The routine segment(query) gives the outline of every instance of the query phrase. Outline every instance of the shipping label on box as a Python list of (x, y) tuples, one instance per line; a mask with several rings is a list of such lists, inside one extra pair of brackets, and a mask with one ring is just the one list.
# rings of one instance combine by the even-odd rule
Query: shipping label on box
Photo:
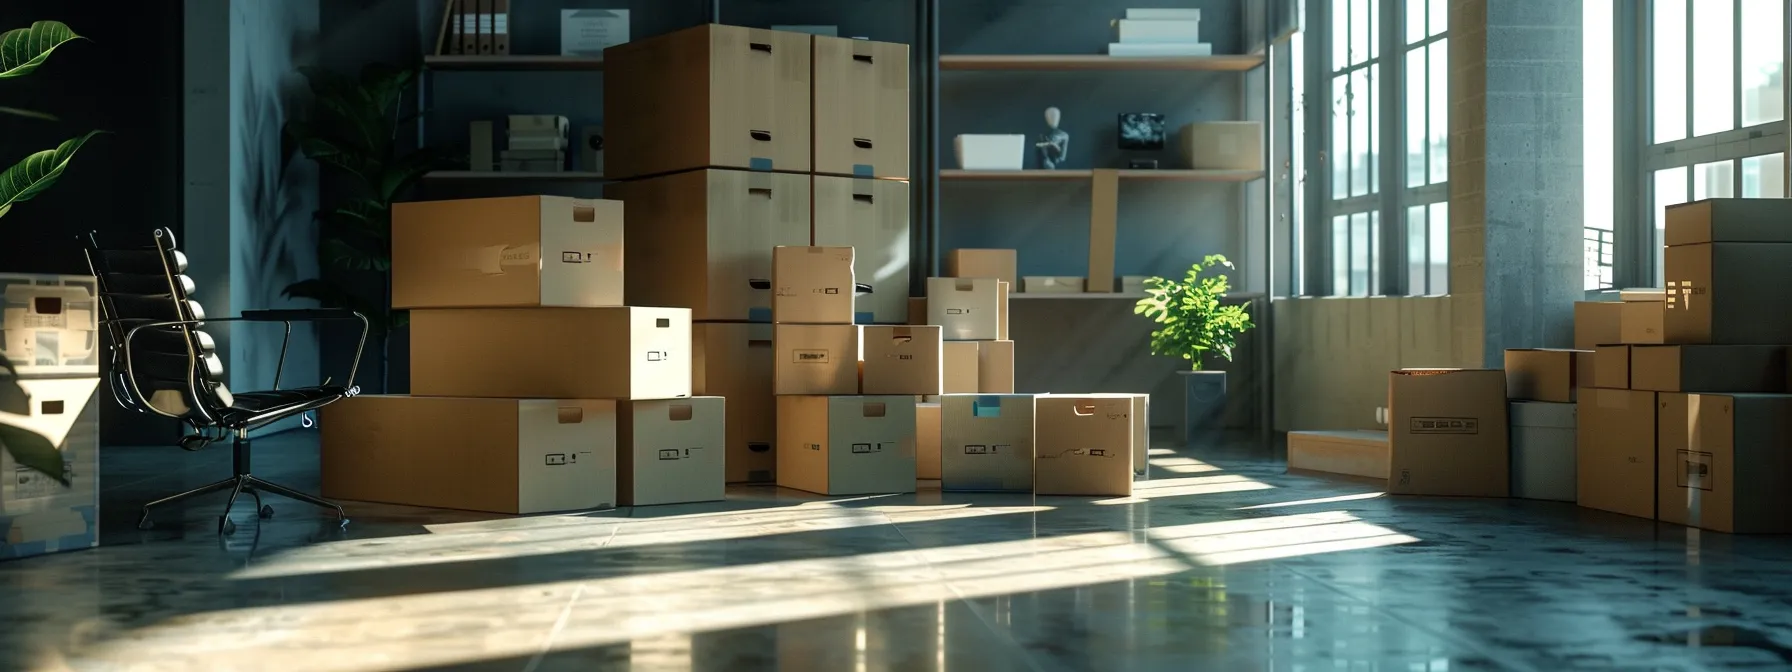
[(930, 278), (928, 282), (928, 322), (943, 327), (943, 340), (952, 341), (996, 340), (1000, 335), (1000, 294), (998, 280), (993, 278)]
[(395, 308), (525, 307), (530, 306), (590, 307), (623, 305), (623, 204), (619, 201), (580, 199), (550, 196), (528, 196), (397, 203), (392, 210), (393, 304)]
[(916, 476), (916, 401), (913, 395), (887, 395), (883, 396), (786, 396), (778, 398), (778, 485), (826, 495), (914, 493)]
[(1792, 444), (1792, 395), (1774, 394), (1660, 394), (1657, 495), (1659, 520), (1723, 532), (1774, 534), (1792, 533), (1792, 475), (1786, 467), (1785, 447)]
[(777, 324), (774, 331), (774, 393), (778, 395), (836, 395), (855, 394), (859, 392), (860, 326), (849, 324), (800, 325)]
[(0, 443), (26, 450), (32, 445), (54, 449), (62, 463), (59, 473), (45, 473), (41, 463), (21, 464), (10, 450), (0, 449), (0, 560), (95, 547), (97, 543), (99, 415), (97, 377), (22, 379), (0, 376)]
[(1132, 396), (1123, 394), (1092, 394), (1088, 395), (1045, 395), (1035, 398), (1035, 493), (1042, 495), (1077, 495), (1126, 497), (1132, 495), (1133, 475), (1133, 443)]
[(1506, 497), (1509, 493), (1509, 452), (1505, 371), (1493, 370), (1447, 369), (1405, 369), (1391, 372), (1389, 397), (1390, 429), (1390, 472), (1388, 492), (1398, 494)]
[(863, 326), (862, 330), (863, 348), (863, 378), (861, 386), (863, 394), (913, 394), (917, 395), (940, 394), (942, 382), (942, 362), (941, 329), (937, 326)]
[(773, 256), (773, 321), (782, 324), (854, 324), (854, 250), (849, 247), (776, 247)]
[(723, 397), (694, 397), (686, 399), (625, 401), (618, 407), (618, 504), (628, 506), (638, 506), (723, 500), (725, 487), (726, 403)]
[(94, 376), (98, 374), (100, 353), (96, 278), (89, 276), (0, 274), (0, 352), (0, 358), (5, 359), (19, 376), (63, 375)]
[(947, 491), (1031, 492), (1033, 488), (1035, 399), (1034, 395), (942, 395), (940, 404), (941, 450), (941, 489)]

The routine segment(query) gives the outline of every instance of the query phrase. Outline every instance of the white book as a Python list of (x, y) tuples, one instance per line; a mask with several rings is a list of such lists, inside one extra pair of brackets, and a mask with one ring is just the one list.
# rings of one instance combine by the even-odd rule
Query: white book
[(1196, 20), (1138, 20), (1125, 19), (1114, 21), (1118, 42), (1132, 44), (1185, 43), (1198, 43), (1200, 22)]
[(1126, 19), (1137, 20), (1188, 20), (1199, 21), (1201, 17), (1201, 10), (1197, 8), (1189, 9), (1163, 8), (1129, 8), (1126, 12)]
[(1212, 56), (1212, 47), (1211, 43), (1140, 44), (1109, 43), (1108, 48), (1109, 55), (1119, 57), (1162, 57), (1185, 56)]

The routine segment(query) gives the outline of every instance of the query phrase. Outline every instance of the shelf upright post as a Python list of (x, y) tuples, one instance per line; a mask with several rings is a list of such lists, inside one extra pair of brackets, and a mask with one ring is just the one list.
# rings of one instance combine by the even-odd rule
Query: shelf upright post
[(1263, 450), (1274, 451), (1274, 337), (1273, 300), (1275, 293), (1274, 253), (1277, 206), (1275, 185), (1278, 168), (1273, 162), (1276, 137), (1275, 122), (1276, 59), (1275, 54), (1276, 31), (1272, 5), (1266, 2), (1263, 7), (1264, 60), (1262, 66), (1265, 70), (1264, 90), (1264, 133), (1263, 152), (1265, 213), (1263, 254), (1264, 290), (1262, 304), (1258, 311), (1258, 387), (1260, 440)]
[(926, 278), (938, 275), (940, 229), (938, 192), (940, 167), (938, 158), (939, 136), (939, 83), (940, 60), (939, 37), (939, 0), (915, 0), (915, 44), (911, 51), (911, 69), (914, 73), (912, 104), (912, 118), (920, 120), (920, 127), (911, 140), (911, 153), (914, 166), (911, 188), (911, 296), (925, 296)]
[(1090, 221), (1087, 276), (1085, 282), (1085, 293), (1114, 293), (1114, 287), (1118, 209), (1119, 169), (1097, 169), (1092, 170)]

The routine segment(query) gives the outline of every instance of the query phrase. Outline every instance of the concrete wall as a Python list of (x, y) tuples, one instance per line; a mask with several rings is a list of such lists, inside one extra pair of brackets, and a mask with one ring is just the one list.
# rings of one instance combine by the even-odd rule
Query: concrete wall
[(1376, 408), (1385, 407), (1389, 370), (1417, 367), (1456, 367), (1469, 365), (1451, 349), (1453, 298), (1441, 297), (1383, 297), (1361, 298), (1338, 297), (1277, 299), (1272, 307), (1275, 323), (1275, 430), (1282, 431), (1329, 429), (1377, 429)]

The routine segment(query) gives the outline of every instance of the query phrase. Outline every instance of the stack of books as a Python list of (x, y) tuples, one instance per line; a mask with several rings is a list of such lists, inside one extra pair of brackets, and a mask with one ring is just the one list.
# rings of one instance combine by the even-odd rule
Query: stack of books
[(1113, 21), (1117, 40), (1109, 45), (1109, 55), (1127, 57), (1207, 56), (1212, 55), (1212, 44), (1199, 41), (1201, 9), (1132, 9), (1126, 10), (1126, 18)]
[(566, 117), (551, 115), (510, 115), (508, 119), (507, 138), (507, 148), (501, 152), (501, 170), (507, 172), (560, 172), (565, 170), (569, 128), (569, 122)]

